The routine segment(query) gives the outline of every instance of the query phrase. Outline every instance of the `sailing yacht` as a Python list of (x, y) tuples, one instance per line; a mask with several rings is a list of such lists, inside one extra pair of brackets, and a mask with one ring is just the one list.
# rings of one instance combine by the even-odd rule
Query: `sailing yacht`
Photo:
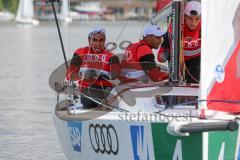
[(9, 21), (13, 19), (14, 19), (14, 14), (12, 14), (12, 13), (5, 10), (4, 11), (0, 11), (0, 21)]
[(19, 2), (16, 18), (16, 23), (21, 24), (38, 25), (40, 21), (33, 19), (34, 13), (33, 1), (31, 0), (20, 0)]
[(111, 10), (104, 7), (101, 7), (101, 1), (95, 1), (91, 2), (82, 2), (81, 5), (78, 5), (74, 7), (74, 11), (76, 11), (80, 16), (82, 20), (90, 20), (101, 19), (105, 16), (112, 13), (112, 11)]
[[(66, 73), (65, 65), (59, 66), (51, 76), (49, 81), (51, 88), (55, 90), (57, 94), (57, 104), (53, 116), (54, 121), (59, 139), (64, 152), (66, 156), (69, 160), (97, 160), (101, 159), (108, 160), (206, 160), (238, 160), (240, 157), (240, 131), (239, 127), (240, 99), (240, 39), (239, 35), (240, 31), (240, 0), (201, 0), (202, 6), (202, 45), (201, 78), (200, 86), (179, 84), (172, 85), (168, 83), (153, 83), (145, 84), (139, 83), (125, 84), (115, 87), (110, 94), (103, 106), (104, 110), (94, 110), (82, 109), (79, 101), (76, 97), (82, 94), (77, 89), (64, 85), (64, 81)], [(183, 14), (175, 14), (182, 11), (183, 1), (176, 0), (171, 2), (171, 7), (174, 24), (181, 22)], [(70, 109), (74, 106), (75, 110)]]
[(63, 22), (67, 23), (71, 23), (72, 21), (71, 15), (70, 12), (69, 4), (69, 0), (62, 0), (61, 11), (60, 15), (59, 16), (59, 20), (61, 20)]

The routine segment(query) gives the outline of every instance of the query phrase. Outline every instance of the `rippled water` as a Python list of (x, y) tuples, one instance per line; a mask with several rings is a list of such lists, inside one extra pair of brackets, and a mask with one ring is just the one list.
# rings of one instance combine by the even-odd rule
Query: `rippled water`
[[(48, 87), (48, 79), (52, 71), (59, 65), (63, 63), (63, 58), (58, 37), (56, 28), (54, 23), (42, 23), (37, 27), (16, 26), (15, 23), (0, 23), (0, 160), (64, 160), (65, 158), (57, 137), (52, 118), (52, 114), (55, 104), (56, 94)], [(67, 57), (70, 58), (74, 49), (87, 44), (87, 34), (91, 27), (97, 24), (106, 27), (107, 31), (107, 41), (119, 42), (125, 39), (135, 41), (140, 38), (143, 22), (79, 22), (68, 25), (61, 26)], [(117, 52), (122, 51), (118, 49)]]

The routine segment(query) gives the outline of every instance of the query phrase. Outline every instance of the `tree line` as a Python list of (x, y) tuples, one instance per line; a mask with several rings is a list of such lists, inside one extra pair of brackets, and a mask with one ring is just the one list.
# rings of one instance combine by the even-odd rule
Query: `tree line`
[(9, 11), (13, 13), (16, 13), (18, 5), (19, 0), (0, 0), (0, 11), (5, 10)]

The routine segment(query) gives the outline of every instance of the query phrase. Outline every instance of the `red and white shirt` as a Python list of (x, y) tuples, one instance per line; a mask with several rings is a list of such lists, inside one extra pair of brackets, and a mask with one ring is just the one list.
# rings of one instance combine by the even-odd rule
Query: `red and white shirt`
[(71, 75), (75, 73), (76, 74), (78, 75), (78, 79), (73, 79), (76, 80), (77, 80), (80, 88), (86, 88), (90, 85), (94, 83), (95, 85), (104, 86), (111, 86), (113, 85), (109, 82), (105, 80), (100, 80), (88, 81), (83, 79), (85, 73), (89, 70), (93, 70), (99, 75), (104, 74), (102, 75), (110, 76), (110, 68), (111, 70), (110, 64), (110, 60), (113, 55), (112, 53), (107, 51), (108, 50), (103, 50), (100, 54), (96, 53), (95, 53), (88, 47), (83, 47), (85, 48), (80, 48), (75, 51), (74, 53), (78, 56), (79, 56), (81, 62), (80, 66), (75, 66), (71, 65), (68, 72), (67, 73), (67, 80), (70, 80)]
[[(186, 61), (196, 57), (200, 56), (201, 52), (201, 21), (195, 31), (193, 31), (189, 29), (186, 25), (187, 24), (184, 24), (183, 29), (183, 48), (184, 58)], [(170, 42), (172, 38), (171, 37), (165, 38), (163, 43), (160, 49), (159, 50), (158, 55), (158, 59), (160, 62), (164, 62), (164, 61), (161, 57), (161, 53), (162, 55), (165, 50), (168, 50), (170, 54), (171, 53), (170, 48), (171, 42)], [(172, 31), (171, 24), (168, 28), (168, 33), (171, 33)], [(170, 36), (171, 36), (171, 34), (167, 35)]]

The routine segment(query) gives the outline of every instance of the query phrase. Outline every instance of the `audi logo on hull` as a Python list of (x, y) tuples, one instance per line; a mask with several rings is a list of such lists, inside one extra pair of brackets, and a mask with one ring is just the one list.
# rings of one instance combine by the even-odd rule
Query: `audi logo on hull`
[(109, 156), (111, 153), (117, 156), (119, 148), (119, 143), (117, 133), (115, 129), (111, 124), (107, 126), (108, 125), (102, 124), (103, 125), (95, 124), (97, 125), (91, 124), (90, 123), (89, 130), (89, 136), (92, 147), (95, 152), (98, 153), (100, 152), (102, 154), (107, 153)]

